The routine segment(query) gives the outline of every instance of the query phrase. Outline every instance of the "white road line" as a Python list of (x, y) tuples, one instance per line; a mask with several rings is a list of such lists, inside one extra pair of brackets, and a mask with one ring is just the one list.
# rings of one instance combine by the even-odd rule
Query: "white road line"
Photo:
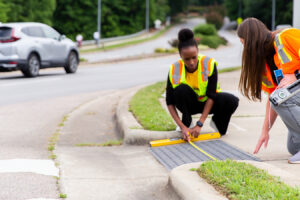
[(62, 78), (48, 78), (46, 79), (41, 79), (27, 80), (15, 82), (6, 83), (2, 84), (0, 84), (1, 87), (14, 86), (18, 85), (33, 84), (37, 84), (45, 82), (51, 82), (59, 80), (62, 80)]
[(24, 159), (13, 159), (9, 160), (0, 160), (0, 173), (7, 173), (26, 172), (30, 172), (45, 175), (54, 176), (59, 177), (59, 169), (57, 168), (52, 160), (44, 160)]
[(247, 131), (247, 130), (243, 128), (232, 122), (229, 123), (236, 128), (236, 129), (244, 132)]
[(60, 199), (56, 199), (42, 198), (35, 198), (33, 199), (26, 199), (29, 200), (58, 200)]

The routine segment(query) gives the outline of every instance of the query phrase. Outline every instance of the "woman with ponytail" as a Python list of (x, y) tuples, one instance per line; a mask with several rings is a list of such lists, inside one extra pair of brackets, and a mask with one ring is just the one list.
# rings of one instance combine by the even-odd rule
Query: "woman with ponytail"
[[(262, 22), (255, 18), (247, 18), (239, 27), (237, 33), (244, 47), (242, 58), (242, 68), (239, 86), (242, 93), (248, 98), (252, 100), (261, 100), (261, 90), (265, 91), (270, 96), (275, 90), (279, 91), (292, 84), (296, 84), (299, 78), (300, 60), (300, 30), (293, 28), (271, 32)], [(266, 108), (266, 112), (260, 138), (253, 153), (257, 153), (263, 144), (267, 147), (269, 136), (269, 131), (279, 114), (288, 129), (288, 141), (287, 146), (290, 153), (294, 156), (289, 159), (289, 163), (300, 163), (300, 92), (279, 105), (275, 105), (267, 100)], [(275, 76), (279, 73), (282, 72), (282, 76)], [(300, 88), (300, 83), (298, 87)]]
[[(221, 92), (218, 82), (217, 63), (214, 59), (204, 55), (199, 54), (198, 50), (198, 46), (194, 38), (193, 32), (189, 29), (181, 29), (178, 35), (179, 43), (178, 48), (181, 59), (173, 63), (170, 67), (167, 83), (166, 96), (166, 101), (170, 114), (180, 129), (185, 140), (189, 140), (190, 136), (197, 137), (199, 136), (202, 127), (208, 115), (209, 114), (213, 114), (211, 126), (219, 131), (221, 135), (225, 135), (226, 133), (231, 116), (235, 111), (238, 105), (239, 99), (231, 94)], [(191, 125), (193, 114), (203, 113), (195, 126)], [(180, 120), (176, 108), (182, 113), (182, 119)]]

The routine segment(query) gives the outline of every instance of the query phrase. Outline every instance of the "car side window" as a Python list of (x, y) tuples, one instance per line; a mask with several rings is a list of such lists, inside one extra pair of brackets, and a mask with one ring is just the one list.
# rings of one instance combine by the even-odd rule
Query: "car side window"
[(44, 26), (43, 29), (44, 32), (47, 38), (51, 38), (57, 40), (59, 40), (60, 36), (60, 34), (56, 31), (53, 29), (49, 27)]
[(27, 30), (26, 28), (24, 32), (23, 30), (24, 33), (30, 36), (35, 37), (45, 37), (45, 35), (41, 28), (42, 27), (34, 26), (32, 27), (27, 27)]
[(21, 30), (24, 34), (29, 35), (30, 35), (29, 30), (29, 28), (27, 27), (23, 28)]

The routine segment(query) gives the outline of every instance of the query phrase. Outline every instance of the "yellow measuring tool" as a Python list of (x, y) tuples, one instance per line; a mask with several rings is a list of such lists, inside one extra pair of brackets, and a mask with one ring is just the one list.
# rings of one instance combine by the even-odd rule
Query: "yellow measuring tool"
[[(186, 141), (181, 138), (175, 138), (171, 139), (164, 139), (160, 140), (150, 141), (150, 146), (153, 147), (164, 146), (169, 145), (178, 144), (186, 142)], [(219, 132), (215, 132), (213, 133), (201, 134), (196, 138), (192, 137), (191, 140), (192, 142), (205, 140), (216, 139), (220, 138), (221, 137)]]
[[(213, 160), (217, 160), (217, 159), (200, 148), (193, 143), (193, 142), (198, 141), (214, 139), (217, 139), (221, 137), (220, 133), (218, 132), (213, 132), (215, 133), (202, 134), (200, 135), (196, 138), (192, 137), (189, 142), (190, 146), (191, 145), (199, 151), (204, 154), (208, 157), (212, 159)], [(176, 144), (185, 143), (186, 141), (180, 138), (176, 138), (172, 139), (167, 139), (152, 141), (150, 141), (150, 146), (152, 147), (156, 147), (170, 145)]]
[(217, 160), (217, 159), (206, 152), (194, 144), (193, 142), (189, 141), (189, 145), (190, 144), (195, 148), (207, 156), (213, 160)]

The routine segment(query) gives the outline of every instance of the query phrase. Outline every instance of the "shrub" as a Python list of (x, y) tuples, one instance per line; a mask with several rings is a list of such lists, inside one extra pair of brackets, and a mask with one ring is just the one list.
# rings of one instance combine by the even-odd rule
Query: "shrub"
[(217, 33), (217, 31), (214, 25), (212, 24), (203, 24), (196, 26), (194, 29), (194, 34), (197, 35), (199, 34), (204, 35), (216, 35)]
[(214, 11), (209, 13), (208, 12), (205, 16), (206, 20), (206, 22), (210, 24), (214, 24), (217, 29), (220, 29), (222, 27), (223, 23), (223, 17), (218, 13)]
[(211, 36), (202, 36), (204, 37), (200, 40), (200, 44), (206, 45), (210, 47), (210, 48), (214, 48), (215, 49), (221, 45), (221, 44), (225, 45), (227, 44), (227, 40), (222, 37), (216, 36), (218, 35), (215, 35)]
[(176, 48), (178, 47), (179, 40), (177, 39), (173, 39), (167, 42), (173, 47)]

